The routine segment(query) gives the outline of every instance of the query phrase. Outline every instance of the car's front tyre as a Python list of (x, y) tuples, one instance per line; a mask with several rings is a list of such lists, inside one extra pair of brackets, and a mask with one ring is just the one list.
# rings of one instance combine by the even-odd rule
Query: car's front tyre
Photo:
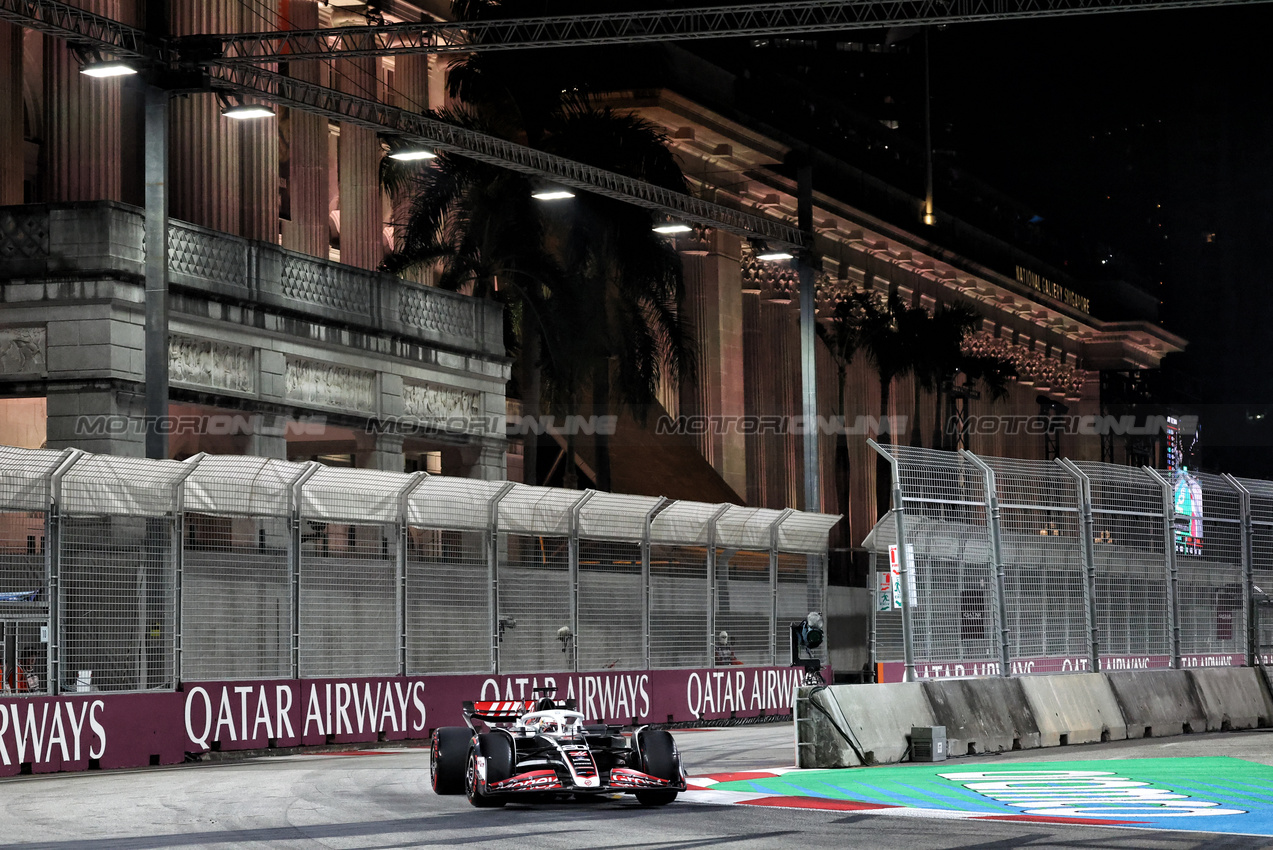
[[(680, 777), (679, 761), (672, 736), (665, 730), (646, 730), (641, 738), (642, 768), (644, 773), (675, 783)], [(652, 806), (667, 805), (675, 800), (678, 794), (676, 790), (660, 790), (638, 790), (635, 795), (641, 805)]]
[(484, 734), (477, 737), (475, 745), (471, 748), (465, 773), (465, 789), (470, 803), (476, 807), (483, 808), (503, 807), (508, 799), (502, 795), (494, 795), (483, 793), (478, 786), (478, 775), (477, 760), (479, 756), (485, 758), (486, 774), (486, 783), (490, 785), (508, 779), (512, 775), (514, 764), (514, 755), (511, 741), (502, 734)]
[(454, 795), (464, 793), (466, 763), (472, 732), (466, 727), (442, 727), (434, 730), (431, 742), (430, 765), (431, 784), (435, 793), (441, 795)]

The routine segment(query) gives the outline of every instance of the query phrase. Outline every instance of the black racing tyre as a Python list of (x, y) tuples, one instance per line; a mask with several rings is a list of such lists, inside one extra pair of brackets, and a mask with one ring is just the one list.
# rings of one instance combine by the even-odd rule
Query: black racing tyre
[(514, 753), (512, 743), (504, 734), (491, 733), (478, 736), (476, 746), (471, 749), (466, 770), (465, 790), (470, 803), (478, 808), (501, 807), (507, 803), (506, 797), (499, 795), (488, 795), (480, 793), (477, 789), (477, 776), (476, 759), (479, 754), (486, 758), (486, 768), (487, 784), (493, 784), (511, 777), (514, 766)]
[(435, 793), (441, 795), (453, 795), (465, 793), (465, 772), (468, 752), (472, 731), (466, 727), (441, 727), (433, 731), (431, 746), (430, 770), (432, 787)]
[[(640, 741), (643, 763), (643, 773), (673, 782), (679, 781), (679, 764), (672, 736), (665, 730), (646, 730)], [(667, 805), (675, 800), (678, 794), (677, 790), (648, 790), (636, 792), (636, 798), (642, 805), (651, 806)]]

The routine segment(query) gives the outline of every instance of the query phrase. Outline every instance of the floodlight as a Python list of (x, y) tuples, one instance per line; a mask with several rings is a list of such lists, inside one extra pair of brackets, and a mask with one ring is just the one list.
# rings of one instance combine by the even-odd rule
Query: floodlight
[(681, 223), (665, 223), (655, 226), (653, 229), (654, 232), (662, 234), (676, 234), (689, 232), (693, 230), (691, 226)]
[(244, 120), (275, 117), (276, 113), (268, 107), (255, 104), (240, 104), (225, 108), (222, 112), (222, 116), (238, 120)]
[(793, 259), (794, 255), (788, 252), (782, 251), (767, 251), (757, 255), (757, 259), (763, 261), (780, 261)]
[(81, 67), (80, 73), (87, 76), (103, 78), (138, 74), (138, 69), (124, 61), (114, 60), (116, 61), (100, 61), (88, 62)]
[(543, 201), (552, 201), (568, 199), (575, 197), (574, 193), (564, 188), (557, 186), (546, 186), (538, 188), (532, 192), (532, 198)]
[(391, 152), (387, 155), (392, 159), (407, 162), (433, 159), (437, 157), (437, 154), (431, 150), (420, 146), (409, 146)]

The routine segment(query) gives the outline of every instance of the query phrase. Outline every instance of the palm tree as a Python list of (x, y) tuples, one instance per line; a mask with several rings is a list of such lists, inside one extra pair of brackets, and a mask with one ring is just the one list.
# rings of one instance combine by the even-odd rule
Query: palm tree
[[(614, 400), (624, 404), (640, 421), (665, 381), (674, 385), (688, 374), (692, 365), (690, 342), (678, 309), (684, 294), (680, 260), (672, 245), (652, 231), (652, 214), (621, 202), (584, 194), (563, 205), (544, 205), (531, 200), (531, 182), (525, 177), (445, 154), (410, 179), (386, 165), (385, 185), (408, 190), (414, 198), (387, 268), (398, 271), (420, 264), (441, 262), (439, 285), (505, 301), (511, 315), (509, 349), (521, 359), (521, 390), (526, 416), (537, 416), (541, 394), (555, 409), (574, 413), (589, 398), (596, 413), (611, 414)], [(463, 108), (433, 111), (433, 117), (532, 145), (546, 151), (682, 192), (688, 188), (659, 128), (637, 117), (591, 106), (584, 92), (527, 72), (526, 64), (498, 53), (473, 55), (457, 64), (449, 80), (453, 93), (467, 101)], [(456, 0), (456, 15), (467, 19), (496, 13), (501, 6), (484, 0)], [(597, 434), (597, 487), (610, 489), (608, 435)], [(527, 481), (535, 481), (537, 461), (533, 438), (527, 440)], [(568, 437), (566, 470), (573, 471), (574, 439)]]
[[(847, 371), (861, 344), (864, 314), (862, 303), (851, 294), (835, 302), (825, 320), (816, 325), (817, 333), (826, 346), (836, 366), (838, 401), (837, 414), (842, 418), (847, 417), (846, 389)], [(852, 541), (851, 512), (847, 511), (851, 471), (847, 427), (845, 427), (841, 439), (836, 443), (833, 466), (838, 505), (841, 512), (845, 514), (845, 521), (836, 527), (844, 541)]]
[[(965, 337), (978, 325), (981, 317), (964, 305), (942, 305), (922, 323), (922, 327), (914, 334), (915, 356), (913, 375), (914, 406), (911, 427), (911, 445), (917, 447), (922, 445), (920, 416), (921, 391), (926, 390), (935, 393), (939, 410), (944, 381), (959, 368), (964, 356), (961, 351)], [(934, 449), (940, 444), (934, 442)]]

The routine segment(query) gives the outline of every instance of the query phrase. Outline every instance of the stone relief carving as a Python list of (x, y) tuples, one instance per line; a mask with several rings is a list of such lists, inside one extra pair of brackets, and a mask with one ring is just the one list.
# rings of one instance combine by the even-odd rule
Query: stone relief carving
[(0, 328), (0, 373), (11, 375), (24, 374), (43, 374), (46, 370), (47, 331), (45, 327), (22, 327), (20, 328)]
[(253, 351), (248, 348), (201, 339), (176, 336), (169, 336), (169, 382), (244, 393), (255, 393), (257, 372)]
[(404, 411), (406, 415), (423, 419), (443, 419), (475, 417), (480, 416), (480, 398), (478, 393), (459, 389), (431, 385), (413, 384), (405, 384), (403, 388)]
[(375, 373), (341, 366), (298, 358), (288, 358), (286, 366), (286, 398), (300, 403), (347, 410), (373, 416), (376, 411), (376, 388)]

